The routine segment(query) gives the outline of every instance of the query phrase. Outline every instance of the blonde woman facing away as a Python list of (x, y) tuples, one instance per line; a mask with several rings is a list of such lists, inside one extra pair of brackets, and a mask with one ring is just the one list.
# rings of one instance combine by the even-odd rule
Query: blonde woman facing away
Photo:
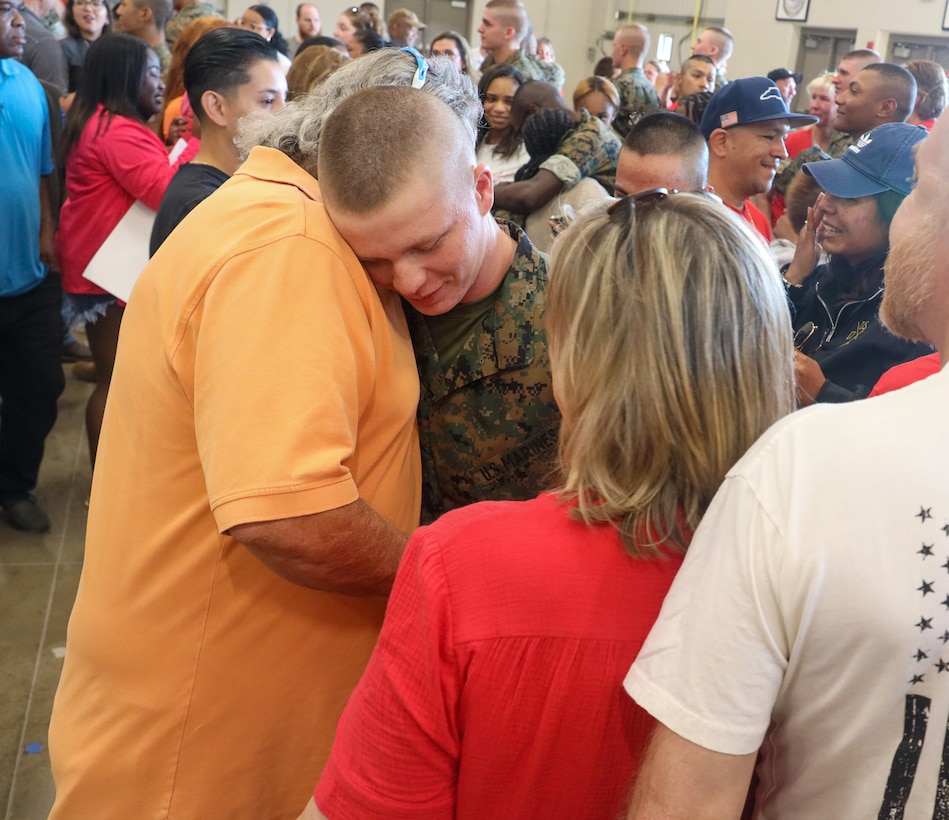
[(765, 249), (746, 225), (704, 194), (669, 194), (659, 189), (596, 206), (568, 228), (555, 245), (546, 309), (555, 392), (563, 415), (560, 443), (563, 485), (528, 502), (487, 502), (455, 510), (412, 536), (393, 589), (379, 643), (339, 725), (331, 757), (303, 818), (353, 818), (618, 817), (653, 723), (622, 690), (623, 679), (651, 626), (694, 530), (729, 468), (766, 428), (793, 408), (792, 350), (783, 285)]

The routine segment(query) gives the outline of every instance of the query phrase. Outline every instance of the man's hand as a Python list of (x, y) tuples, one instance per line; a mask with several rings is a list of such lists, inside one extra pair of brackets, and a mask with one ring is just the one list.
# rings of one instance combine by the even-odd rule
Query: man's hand
[(52, 271), (58, 271), (58, 266), (55, 254), (55, 230), (52, 206), (52, 199), (49, 175), (40, 177), (40, 214), (39, 253), (41, 261)]
[(799, 406), (804, 407), (814, 403), (818, 393), (827, 380), (819, 364), (812, 358), (795, 350), (794, 359), (795, 383), (796, 395)]

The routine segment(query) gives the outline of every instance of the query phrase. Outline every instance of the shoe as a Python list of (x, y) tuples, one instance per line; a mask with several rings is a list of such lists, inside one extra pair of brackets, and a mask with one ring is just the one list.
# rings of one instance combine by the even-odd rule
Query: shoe
[(83, 381), (93, 383), (97, 382), (97, 371), (95, 363), (91, 361), (78, 361), (73, 366), (73, 372), (76, 378)]
[(0, 508), (2, 508), (2, 515), (14, 528), (33, 533), (42, 533), (50, 530), (50, 521), (46, 513), (42, 511), (36, 503), (35, 499), (30, 493), (26, 497), (14, 500), (0, 502)]
[(92, 355), (88, 346), (76, 340), (73, 341), (64, 345), (62, 350), (61, 361), (67, 363), (82, 361), (91, 361)]

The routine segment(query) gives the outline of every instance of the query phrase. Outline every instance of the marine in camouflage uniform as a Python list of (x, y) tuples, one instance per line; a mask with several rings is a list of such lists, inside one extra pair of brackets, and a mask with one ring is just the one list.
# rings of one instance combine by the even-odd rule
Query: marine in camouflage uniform
[(547, 280), (546, 260), (518, 227), (501, 223), (518, 243), (514, 258), (492, 302), (452, 362), (441, 362), (425, 317), (406, 305), (407, 320), (415, 349), (421, 385), (418, 419), (422, 460), (423, 486), (422, 521), (426, 524), (450, 509), (485, 500), (527, 500), (552, 484), (560, 416), (552, 390), (544, 315)]
[(580, 121), (563, 139), (558, 147), (557, 153), (543, 162), (540, 168), (549, 170), (563, 182), (565, 189), (569, 189), (586, 177), (592, 177), (611, 193), (614, 189), (617, 164), (622, 143), (610, 127), (584, 110), (580, 112)]
[[(519, 70), (525, 79), (547, 82), (558, 89), (562, 88), (565, 81), (565, 75), (562, 67), (555, 63), (545, 63), (521, 50), (517, 50), (504, 61)], [(483, 65), (482, 71), (486, 70)]]
[(173, 49), (174, 45), (181, 33), (191, 22), (202, 17), (221, 17), (212, 3), (201, 0), (197, 0), (175, 12), (167, 23), (165, 29), (165, 36), (169, 49)]
[(646, 76), (642, 68), (634, 66), (624, 70), (612, 81), (619, 92), (620, 98), (620, 105), (613, 126), (624, 139), (632, 125), (644, 115), (653, 111), (661, 111), (663, 107), (660, 101), (656, 89)]
[(794, 177), (800, 172), (805, 163), (838, 158), (842, 157), (855, 140), (851, 135), (842, 132), (834, 131), (829, 146), (829, 150), (825, 153), (817, 145), (800, 152), (797, 156), (784, 160), (780, 165), (773, 184), (773, 194), (784, 196)]

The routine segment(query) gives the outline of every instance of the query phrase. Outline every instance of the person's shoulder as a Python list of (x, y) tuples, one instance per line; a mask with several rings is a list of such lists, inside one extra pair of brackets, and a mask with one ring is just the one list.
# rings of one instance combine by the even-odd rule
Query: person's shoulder
[(802, 481), (839, 482), (842, 468), (857, 476), (869, 472), (885, 477), (888, 467), (901, 471), (906, 471), (904, 443), (933, 435), (937, 423), (942, 439), (942, 411), (949, 399), (949, 370), (944, 369), (928, 378), (882, 396), (840, 404), (820, 404), (794, 412), (773, 424), (729, 471), (729, 476), (744, 476), (752, 486), (756, 486), (763, 471), (793, 471)]

